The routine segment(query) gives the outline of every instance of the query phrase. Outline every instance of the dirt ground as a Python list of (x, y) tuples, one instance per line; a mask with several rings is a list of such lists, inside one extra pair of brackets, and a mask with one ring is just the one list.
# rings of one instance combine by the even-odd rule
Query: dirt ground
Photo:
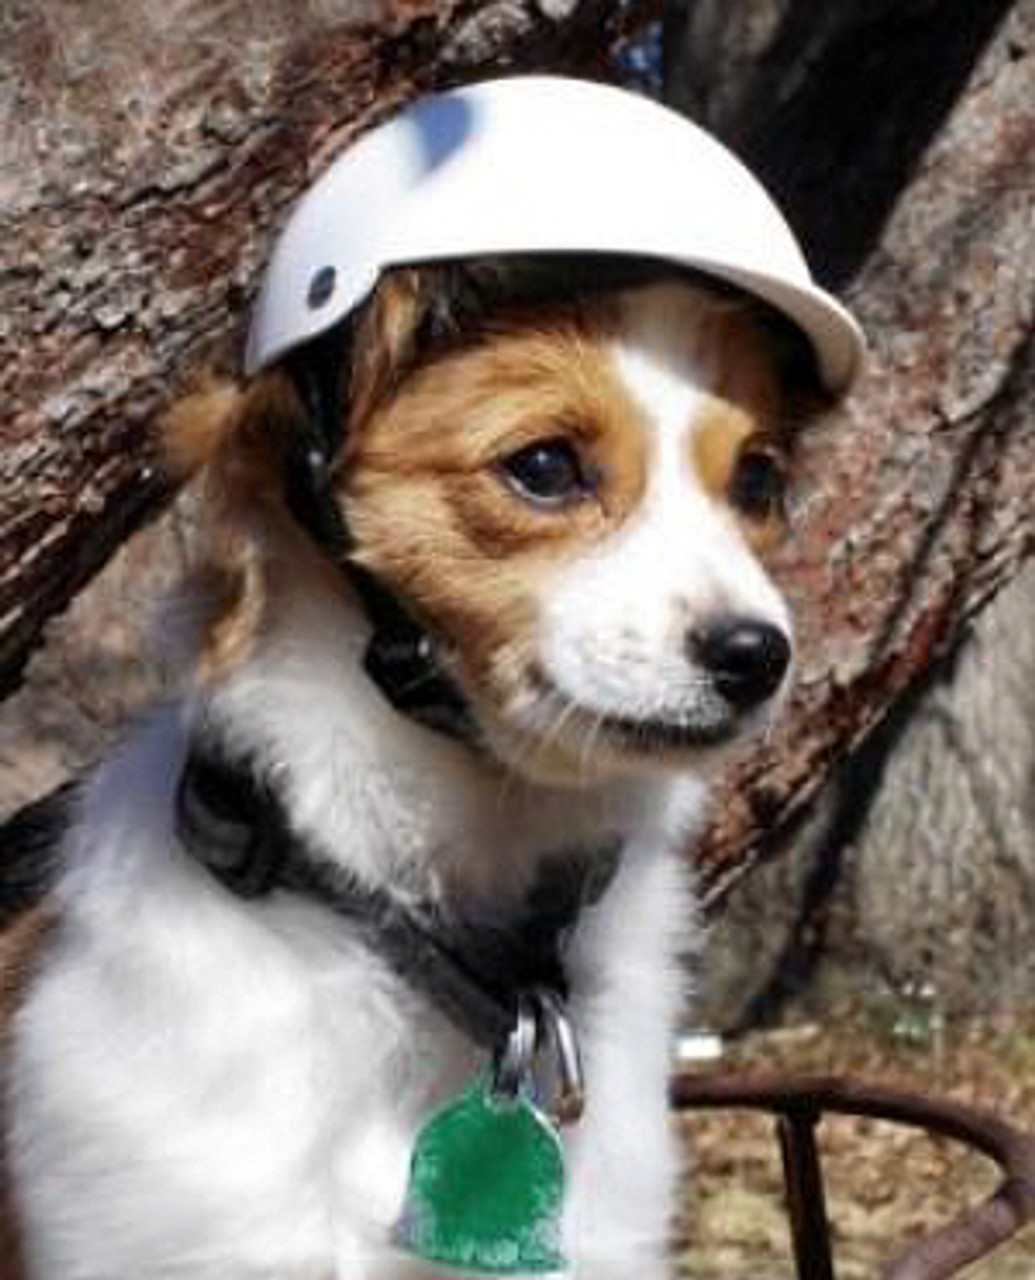
[[(736, 1072), (766, 1071), (844, 1075), (977, 1105), (1022, 1128), (1035, 1131), (1035, 1018), (953, 1026), (867, 1025), (854, 1010), (818, 1026), (804, 1025), (747, 1037), (729, 1048), (720, 1069)], [(884, 1267), (909, 1244), (992, 1192), (999, 1179), (994, 1164), (954, 1143), (881, 1121), (827, 1116), (819, 1129), (837, 1280), (878, 1280)], [(771, 1119), (751, 1112), (685, 1112), (681, 1119), (690, 1161), (685, 1203), (677, 1229), (681, 1277), (691, 1280), (791, 1280), (794, 1274), (777, 1145)], [(975, 1280), (1035, 1280), (1035, 1227), (1034, 1223), (1000, 1249), (965, 1272)]]

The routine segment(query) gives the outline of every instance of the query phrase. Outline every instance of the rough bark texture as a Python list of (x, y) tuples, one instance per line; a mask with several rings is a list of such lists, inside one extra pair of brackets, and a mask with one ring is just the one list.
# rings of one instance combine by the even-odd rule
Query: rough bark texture
[(847, 1002), (868, 1012), (883, 1028), (911, 1041), (932, 1041), (946, 1016), (1014, 1014), (1031, 1009), (1035, 984), (1035, 640), (1030, 623), (1035, 609), (1035, 566), (1029, 565), (981, 616), (972, 633), (838, 770), (802, 830), (730, 895), (709, 939), (704, 1017), (726, 1028), (776, 1023), (788, 1015), (823, 1015)]
[(401, 101), (428, 87), (514, 66), (598, 72), (624, 24), (651, 6), (588, 0), (169, 0), (6, 0), (0, 11), (0, 674), (0, 695), (13, 687), (46, 619), (63, 607), (127, 533), (166, 498), (149, 426), (180, 383), (202, 365), (232, 362), (244, 307), (277, 214), (341, 145)]
[[(194, 524), (190, 492), (178, 496), (171, 508), (130, 538), (61, 615), (48, 625), (45, 642), (37, 646), (27, 666), (22, 686), (0, 706), (0, 821), (79, 774), (113, 748), (135, 716), (170, 692), (176, 683), (163, 601), (172, 593), (187, 564)], [(6, 877), (0, 897), (0, 924), (4, 917), (3, 899), (16, 890)], [(0, 829), (0, 849), (4, 848), (10, 829)]]
[[(669, 71), (676, 96), (736, 141), (779, 189), (827, 278), (844, 279), (872, 253), (851, 295), (870, 328), (878, 363), (851, 419), (834, 427), (830, 444), (844, 456), (875, 450), (838, 480), (833, 502), (848, 500), (860, 516), (853, 536), (833, 543), (842, 568), (855, 561), (839, 610), (827, 590), (820, 616), (833, 627), (823, 639), (805, 677), (816, 686), (815, 711), (806, 713), (786, 759), (816, 803), (789, 806), (753, 846), (769, 863), (736, 884), (712, 930), (703, 1016), (725, 1027), (749, 1026), (849, 998), (896, 1035), (930, 1040), (944, 1016), (1030, 1005), (1035, 975), (1035, 702), (1035, 650), (1029, 642), (1035, 579), (1029, 567), (971, 627), (964, 621), (985, 592), (1007, 580), (1028, 548), (1023, 493), (1030, 480), (1031, 336), (1033, 295), (1033, 7), (975, 3), (812, 5), (770, 0), (729, 7), (698, 0), (669, 12)], [(849, 714), (849, 734), (822, 725), (826, 678), (835, 692), (832, 709)], [(822, 180), (849, 137), (854, 159), (843, 180)], [(884, 700), (880, 669), (888, 670), (902, 690), (871, 718), (872, 693)], [(887, 407), (900, 442), (869, 438)], [(762, 774), (780, 802), (798, 783)], [(949, 113), (959, 79), (966, 76), (967, 93)], [(900, 559), (899, 586), (888, 576), (889, 557)], [(895, 173), (909, 177), (904, 192), (895, 193)], [(816, 571), (833, 581), (837, 561)], [(745, 831), (742, 811), (729, 824)]]
[[(1031, 548), (1030, 494), (1035, 476), (1035, 331), (1033, 273), (1035, 258), (1035, 3), (1021, 0), (986, 48), (987, 27), (970, 24), (969, 58), (939, 25), (955, 6), (915, 4), (810, 7), (818, 29), (807, 69), (826, 85), (825, 50), (842, 63), (844, 40), (854, 32), (861, 62), (872, 65), (865, 53), (911, 39), (913, 75), (926, 57), (934, 76), (944, 34), (958, 78), (977, 62), (955, 109), (936, 132), (871, 251), (869, 224), (834, 245), (808, 217), (802, 234), (844, 272), (850, 259), (869, 255), (849, 298), (871, 337), (871, 361), (859, 393), (829, 428), (802, 443), (796, 532), (782, 570), (796, 604), (804, 656), (793, 712), (783, 730), (741, 770), (727, 794), (703, 860), (706, 885), (716, 894), (763, 852), (779, 847), (777, 835), (798, 820), (834, 767), (867, 737), (908, 689), (954, 646), (962, 627), (1019, 566)], [(894, 106), (896, 82), (878, 76), (852, 94), (850, 114), (836, 96), (824, 116), (806, 86), (800, 90), (834, 134), (851, 115), (854, 131), (879, 135), (887, 112), (896, 117), (895, 146), (911, 120)], [(882, 170), (877, 143), (859, 152), (861, 172)], [(801, 22), (800, 5), (785, 5), (784, 23)], [(907, 52), (896, 46), (893, 65), (902, 76)], [(794, 181), (790, 164), (778, 163), (782, 183)], [(843, 799), (849, 808), (857, 802), (851, 777)], [(856, 9), (869, 11), (869, 25), (857, 28)], [(811, 189), (813, 174), (803, 158), (802, 182)], [(854, 191), (858, 178), (855, 163), (845, 179)], [(776, 108), (757, 125), (767, 135)], [(791, 154), (787, 142), (772, 147), (776, 156)], [(770, 49), (780, 44), (782, 27), (777, 21)], [(837, 204), (838, 184), (830, 178), (830, 202)], [(729, 108), (746, 137), (745, 116)], [(915, 126), (929, 134), (931, 121), (926, 115)]]
[(872, 249), (930, 141), (945, 120), (984, 47), (1017, 0), (759, 0), (733, 5), (717, 0), (685, 0), (669, 10), (669, 79), (671, 101), (724, 136), (764, 179), (809, 245), (812, 264), (822, 279), (839, 287), (852, 277)]

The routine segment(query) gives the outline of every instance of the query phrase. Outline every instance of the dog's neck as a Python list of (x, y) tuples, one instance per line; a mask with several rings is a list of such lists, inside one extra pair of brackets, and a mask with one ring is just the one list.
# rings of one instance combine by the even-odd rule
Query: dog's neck
[(369, 631), (361, 608), (343, 597), (301, 590), (279, 610), (284, 622), (268, 634), (251, 658), (203, 697), (196, 720), (216, 725), (231, 752), (253, 759), (274, 778), (294, 827), (367, 885), (462, 902), (465, 909), (491, 914), (524, 897), (544, 857), (621, 841), (628, 831), (662, 819), (657, 800), (660, 783), (626, 780), (575, 789), (531, 782), (504, 768), (487, 752), (433, 732), (394, 711), (364, 673), (362, 659)]

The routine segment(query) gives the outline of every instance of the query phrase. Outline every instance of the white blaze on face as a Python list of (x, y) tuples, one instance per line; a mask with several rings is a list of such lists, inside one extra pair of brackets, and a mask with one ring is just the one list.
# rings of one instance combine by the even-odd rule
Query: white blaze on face
[(720, 389), (729, 383), (722, 350), (692, 341), (700, 313), (678, 287), (659, 287), (628, 296), (621, 331), (613, 349), (617, 371), (642, 413), (645, 432), (646, 483), (642, 500), (621, 529), (561, 569), (545, 602), (540, 657), (547, 683), (588, 713), (628, 721), (648, 720), (719, 736), (730, 727), (731, 711), (694, 655), (692, 637), (721, 619), (742, 618), (791, 632), (787, 607), (746, 540), (733, 510), (706, 486), (695, 464), (694, 434), (715, 412)]

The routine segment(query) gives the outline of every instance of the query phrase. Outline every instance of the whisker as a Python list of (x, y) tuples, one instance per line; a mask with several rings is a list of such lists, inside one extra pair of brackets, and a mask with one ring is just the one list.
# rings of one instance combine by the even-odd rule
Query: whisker
[(574, 701), (567, 699), (560, 703), (555, 715), (553, 723), (547, 728), (541, 736), (537, 755), (542, 755), (546, 749), (554, 745), (558, 740), (563, 732), (566, 725), (577, 712), (577, 705)]
[(580, 779), (584, 782), (589, 781), (589, 764), (594, 751), (595, 745), (604, 729), (606, 718), (603, 714), (594, 714), (583, 737), (582, 749), (580, 753)]

